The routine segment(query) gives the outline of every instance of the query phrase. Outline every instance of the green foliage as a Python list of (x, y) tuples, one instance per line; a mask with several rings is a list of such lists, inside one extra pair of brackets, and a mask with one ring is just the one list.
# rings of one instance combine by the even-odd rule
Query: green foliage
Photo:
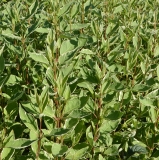
[(81, 159), (100, 160), (155, 160), (159, 159), (159, 64), (159, 57), (158, 10), (159, 0), (113, 0), (109, 1), (103, 0), (60, 0), (11, 0), (13, 1), (2, 0), (0, 3), (0, 115), (0, 160), (7, 160), (11, 159), (20, 160), (43, 160), (47, 159), (52, 160), (77, 160)]

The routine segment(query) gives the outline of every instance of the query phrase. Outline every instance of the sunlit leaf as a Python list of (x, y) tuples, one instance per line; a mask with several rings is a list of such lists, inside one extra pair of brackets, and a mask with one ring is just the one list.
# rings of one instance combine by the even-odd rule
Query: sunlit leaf
[(17, 140), (9, 141), (10, 142), (6, 143), (5, 148), (11, 148), (16, 149), (25, 148), (29, 146), (34, 142), (37, 140), (32, 140), (24, 138), (19, 138), (21, 139), (15, 139)]
[(44, 54), (40, 53), (33, 52), (29, 52), (30, 57), (34, 60), (38, 62), (45, 63), (43, 64), (48, 64), (49, 66), (49, 61), (48, 60), (45, 56)]
[(61, 156), (67, 152), (68, 148), (67, 146), (64, 146), (60, 144), (56, 143), (55, 142), (52, 146), (52, 154), (55, 156)]

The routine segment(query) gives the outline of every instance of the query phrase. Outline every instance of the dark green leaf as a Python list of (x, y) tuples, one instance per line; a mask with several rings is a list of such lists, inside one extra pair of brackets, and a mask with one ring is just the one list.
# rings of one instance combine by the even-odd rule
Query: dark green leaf
[(123, 115), (123, 113), (119, 111), (111, 111), (105, 118), (109, 120), (116, 120), (120, 119)]
[(75, 110), (71, 112), (68, 116), (68, 117), (73, 118), (81, 118), (89, 116), (91, 113), (80, 110)]
[(49, 136), (61, 136), (66, 134), (71, 130), (69, 129), (60, 128), (56, 128), (54, 129), (50, 132)]

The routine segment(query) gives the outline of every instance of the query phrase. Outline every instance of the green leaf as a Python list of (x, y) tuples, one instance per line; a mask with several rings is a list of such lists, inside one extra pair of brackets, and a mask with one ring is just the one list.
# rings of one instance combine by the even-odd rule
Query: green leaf
[(68, 152), (67, 156), (66, 154), (66, 159), (71, 160), (78, 160), (82, 158), (83, 157), (84, 159), (83, 154), (84, 156), (87, 151), (89, 147), (87, 144), (83, 143), (84, 144), (79, 144), (74, 147), (69, 149)]
[(119, 111), (111, 111), (105, 118), (109, 120), (116, 120), (120, 119), (123, 115), (123, 113)]
[(89, 90), (92, 95), (94, 94), (93, 86), (88, 82), (86, 81), (82, 82), (81, 82), (77, 84), (79, 87), (85, 88)]
[[(52, 104), (53, 105), (48, 105), (46, 106), (43, 113), (44, 115), (50, 117), (51, 119), (54, 115), (54, 112), (56, 111), (54, 111), (52, 106), (54, 105)], [(52, 103), (54, 102), (49, 102)]]
[(66, 4), (61, 8), (60, 9), (58, 12), (58, 16), (60, 17), (61, 16), (67, 12), (71, 6), (71, 4), (74, 2), (72, 1)]
[(68, 118), (66, 122), (65, 120), (65, 126), (66, 128), (70, 128), (70, 130), (73, 126), (73, 128), (76, 127), (76, 126), (78, 123), (79, 122), (78, 119), (76, 119), (70, 118), (69, 120)]
[(66, 40), (62, 42), (60, 49), (60, 55), (64, 54), (75, 49), (78, 45), (77, 41), (72, 39), (73, 40)]
[(19, 107), (18, 109), (18, 103), (16, 102), (12, 102), (14, 103), (8, 103), (5, 108), (4, 111), (5, 115), (9, 116), (10, 121), (11, 120), (15, 120), (16, 119), (18, 112)]
[(71, 94), (70, 88), (68, 84), (68, 87), (67, 85), (63, 94), (63, 97), (66, 99), (64, 100), (68, 100), (70, 98)]
[(149, 111), (149, 115), (153, 123), (155, 123), (157, 119), (157, 112), (155, 107), (150, 107)]
[(157, 75), (159, 81), (159, 64), (157, 67)]
[(124, 90), (125, 89), (125, 85), (124, 87), (121, 83), (114, 82), (111, 86), (110, 84), (110, 89), (117, 91)]
[(55, 156), (62, 156), (67, 152), (68, 148), (68, 147), (57, 143), (53, 143), (52, 148), (52, 154)]
[(43, 118), (45, 125), (48, 130), (51, 130), (55, 128), (55, 123), (53, 119), (52, 120), (52, 115), (51, 118), (47, 116), (44, 116)]
[(39, 110), (37, 107), (38, 106), (36, 106), (30, 102), (21, 102), (21, 106), (22, 104), (23, 108), (25, 108), (25, 109), (28, 113), (37, 115)]
[(89, 126), (86, 131), (86, 137), (90, 145), (93, 146), (94, 140), (93, 134), (91, 130), (91, 126)]
[(38, 130), (37, 123), (33, 116), (25, 112), (25, 111), (20, 105), (19, 110), (19, 112), (20, 118), (25, 125), (31, 130), (36, 130), (34, 131)]
[(90, 112), (86, 112), (81, 110), (73, 110), (68, 116), (68, 117), (73, 118), (77, 118), (77, 119), (86, 117), (90, 115), (91, 113)]
[(157, 98), (159, 94), (159, 89), (157, 89), (153, 90), (153, 91), (148, 93), (145, 97), (149, 99)]
[(159, 45), (156, 45), (156, 46), (154, 50), (154, 57), (157, 57), (159, 54)]
[(66, 29), (64, 30), (67, 31), (79, 30), (85, 28), (86, 28), (91, 24), (87, 23), (85, 24), (81, 23), (78, 23), (74, 24), (68, 25)]
[(28, 36), (32, 33), (34, 32), (41, 22), (42, 21), (38, 21), (33, 24), (28, 28), (27, 29), (25, 35)]
[(54, 86), (54, 85), (57, 86), (57, 84), (55, 80), (54, 79), (54, 75), (52, 67), (48, 67), (46, 72), (46, 76), (50, 83)]
[(144, 105), (145, 106), (155, 107), (153, 103), (153, 100), (146, 98), (140, 97), (139, 99), (140, 103)]
[(128, 93), (125, 93), (122, 101), (122, 105), (125, 105), (129, 103), (131, 99), (132, 95), (132, 93), (130, 92), (126, 92)]
[(109, 133), (115, 130), (117, 127), (120, 121), (120, 120), (111, 121), (109, 120), (104, 120), (103, 123), (102, 122), (100, 129), (99, 127), (100, 133)]
[(50, 29), (48, 28), (39, 27), (35, 29), (36, 32), (44, 34), (45, 33), (49, 33)]
[(2, 75), (0, 78), (0, 89), (3, 87), (8, 80), (10, 76), (11, 75), (8, 75), (4, 77)]
[(79, 2), (78, 4), (74, 4), (72, 8), (71, 9), (71, 18), (74, 18), (75, 16), (79, 11)]
[(120, 13), (124, 10), (123, 9), (122, 5), (118, 5), (118, 6), (114, 8), (114, 12), (113, 13), (115, 14)]
[(130, 149), (135, 153), (143, 154), (147, 154), (147, 151), (145, 147), (138, 145), (133, 145), (135, 146), (130, 146)]
[(72, 98), (66, 102), (66, 104), (64, 108), (64, 114), (68, 114), (72, 111), (76, 109), (80, 108), (81, 104), (80, 100), (76, 97), (74, 98)]
[(52, 153), (52, 149), (53, 143), (51, 142), (45, 142), (44, 141), (43, 146), (45, 150), (46, 151), (51, 154)]
[(30, 13), (28, 17), (25, 18), (28, 19), (32, 17), (37, 11), (39, 6), (38, 0), (35, 0), (29, 8), (29, 13)]
[[(30, 139), (37, 139), (38, 141), (39, 137), (39, 130), (30, 130), (30, 131), (29, 135)], [(36, 155), (38, 148), (38, 142), (36, 141), (32, 143), (31, 146), (32, 152)]]
[(85, 46), (85, 45), (87, 41), (87, 39), (85, 38), (79, 37), (78, 40), (78, 46), (79, 48)]
[(103, 102), (106, 103), (111, 102), (115, 96), (116, 94), (116, 92), (112, 92), (109, 94), (105, 94), (107, 95), (103, 98)]
[(136, 84), (133, 88), (132, 90), (138, 92), (144, 92), (150, 89), (150, 87), (146, 85), (142, 84)]
[(136, 50), (138, 46), (138, 35), (136, 33), (135, 36), (133, 38), (133, 44), (135, 48)]
[(12, 39), (21, 40), (21, 37), (18, 36), (13, 34), (14, 33), (10, 33), (10, 32), (6, 30), (7, 31), (2, 30), (2, 36)]
[(91, 51), (92, 50), (87, 49), (83, 49), (79, 52), (87, 55), (93, 55), (96, 54)]
[(100, 153), (98, 159), (101, 160), (105, 160), (105, 158), (103, 158), (103, 157)]
[(52, 130), (48, 136), (62, 136), (66, 134), (71, 130), (69, 129), (60, 128), (56, 128)]
[(9, 78), (6, 84), (9, 85), (13, 85), (17, 84), (23, 80), (19, 77), (11, 74), (9, 77)]
[(5, 62), (3, 56), (1, 54), (0, 59), (0, 75), (4, 70), (5, 66)]
[(105, 150), (104, 154), (111, 156), (118, 155), (119, 151), (118, 153), (118, 148), (115, 146), (113, 146)]
[(32, 140), (24, 138), (19, 138), (21, 139), (18, 139), (10, 141), (7, 143), (6, 144), (4, 147), (7, 148), (19, 149), (28, 147), (29, 146), (34, 142), (37, 140)]
[(8, 160), (12, 158), (15, 151), (14, 149), (10, 148), (3, 148), (1, 152), (1, 159), (4, 160)]
[(18, 101), (23, 95), (25, 93), (23, 91), (21, 92), (17, 92), (15, 95), (14, 94), (8, 102), (8, 104), (14, 102)]
[(5, 61), (2, 54), (3, 51), (5, 46), (3, 46), (0, 51), (0, 75), (2, 73), (5, 67)]
[[(5, 148), (5, 146), (2, 150), (1, 155), (1, 159), (4, 160), (9, 160), (12, 156), (13, 158), (13, 155), (15, 152), (16, 151), (12, 148)], [(6, 145), (8, 142), (13, 141), (14, 141), (15, 138), (13, 130), (9, 133), (9, 136), (4, 138), (6, 139), (3, 140), (3, 145)]]
[(48, 60), (44, 55), (45, 54), (33, 52), (29, 52), (30, 57), (37, 62), (39, 62), (49, 65), (49, 61)]
[(41, 102), (42, 102), (41, 111), (43, 112), (48, 102), (48, 93), (49, 87), (47, 86), (45, 86), (40, 96)]
[(143, 73), (144, 75), (146, 71), (146, 64), (143, 62), (141, 62), (140, 66)]
[(59, 64), (62, 65), (66, 64), (67, 61), (67, 63), (70, 62), (77, 53), (76, 54), (76, 49), (74, 50), (61, 55), (60, 56), (58, 60)]

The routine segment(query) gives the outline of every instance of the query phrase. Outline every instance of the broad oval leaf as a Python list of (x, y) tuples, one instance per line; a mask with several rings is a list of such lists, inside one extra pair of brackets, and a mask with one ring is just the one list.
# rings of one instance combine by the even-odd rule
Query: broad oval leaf
[(68, 148), (67, 146), (62, 145), (58, 143), (53, 143), (52, 148), (52, 154), (55, 156), (61, 156), (65, 154), (67, 152)]
[(44, 55), (45, 54), (33, 52), (29, 52), (30, 57), (37, 62), (39, 62), (49, 65), (49, 61), (48, 60)]
[(72, 98), (66, 102), (66, 106), (64, 108), (64, 114), (68, 114), (72, 111), (76, 109), (80, 108), (81, 104), (81, 103), (79, 99), (75, 97), (76, 98)]
[(138, 92), (144, 92), (150, 89), (150, 87), (146, 85), (142, 84), (136, 84), (133, 88), (132, 90)]
[(115, 130), (118, 126), (120, 122), (120, 120), (110, 121), (112, 120), (104, 120), (103, 123), (102, 122), (100, 129), (99, 127), (100, 133), (110, 133)]
[(60, 55), (61, 55), (68, 52), (73, 50), (78, 46), (78, 42), (76, 40), (72, 39), (73, 40), (67, 40), (62, 42), (60, 49)]
[(10, 141), (7, 143), (6, 144), (4, 147), (7, 148), (19, 149), (28, 147), (29, 146), (34, 142), (37, 140), (32, 140), (24, 138), (19, 138), (21, 139), (18, 139)]
[(153, 103), (154, 100), (146, 98), (140, 97), (139, 99), (140, 103), (144, 105), (145, 106), (155, 107), (155, 105)]

